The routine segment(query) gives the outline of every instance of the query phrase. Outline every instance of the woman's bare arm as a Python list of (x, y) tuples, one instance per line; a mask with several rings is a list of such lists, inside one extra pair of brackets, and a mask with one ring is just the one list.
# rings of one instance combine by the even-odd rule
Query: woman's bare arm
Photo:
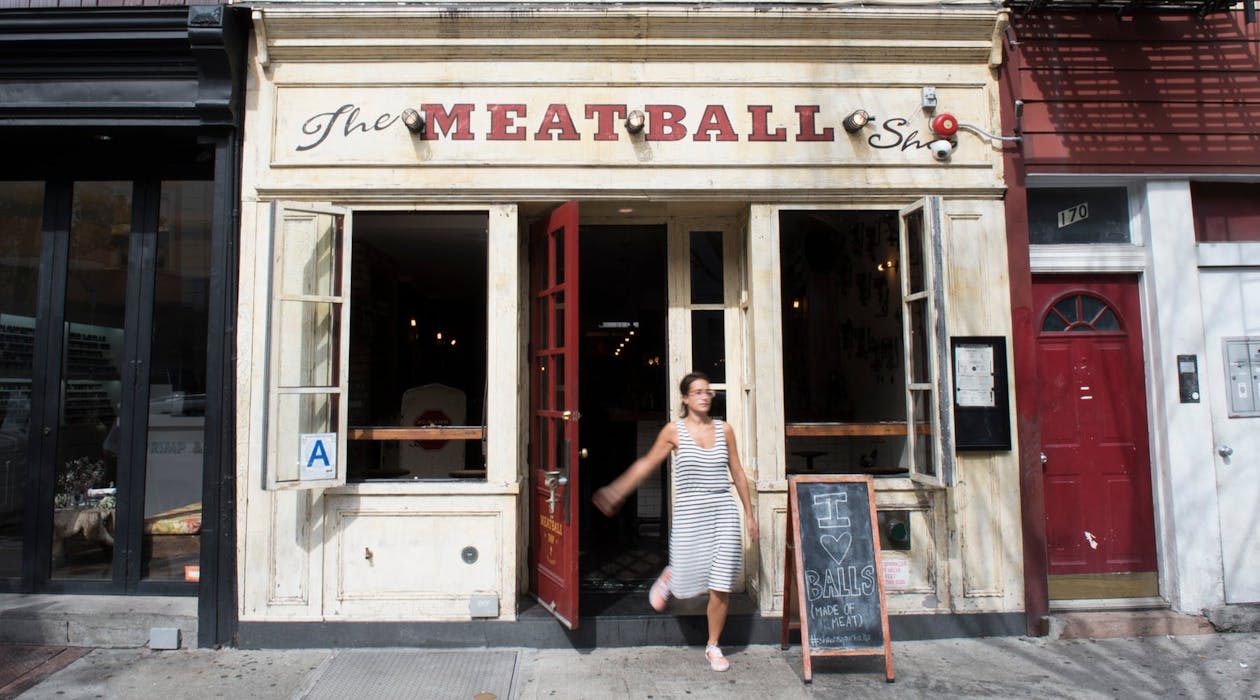
[(650, 474), (656, 470), (676, 447), (678, 442), (677, 428), (672, 422), (662, 428), (650, 450), (631, 464), (624, 472), (608, 485), (596, 491), (592, 498), (594, 505), (609, 518), (618, 511), (626, 499)]

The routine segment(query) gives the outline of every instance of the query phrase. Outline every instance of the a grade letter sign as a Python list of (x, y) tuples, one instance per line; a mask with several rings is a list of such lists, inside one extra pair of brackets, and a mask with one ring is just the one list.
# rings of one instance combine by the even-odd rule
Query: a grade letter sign
[(320, 480), (328, 480), (336, 478), (337, 445), (337, 433), (317, 433), (300, 435), (299, 465), (301, 481)]

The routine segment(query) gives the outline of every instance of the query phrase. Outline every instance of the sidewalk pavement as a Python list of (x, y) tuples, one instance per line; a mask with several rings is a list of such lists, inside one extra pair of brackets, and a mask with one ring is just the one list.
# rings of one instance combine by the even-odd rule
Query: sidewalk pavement
[(645, 647), (582, 649), (494, 649), (198, 650), (96, 649), (19, 696), (25, 700), (80, 698), (345, 698), (461, 698), (469, 700), (580, 698), (706, 699), (711, 698), (919, 698), (923, 697), (1080, 698), (1260, 698), (1260, 632), (1096, 640), (1056, 640), (1018, 637), (897, 642), (893, 644), (896, 683), (885, 683), (882, 657), (814, 657), (812, 685), (803, 684), (800, 647), (754, 646), (726, 649), (732, 668), (723, 674), (709, 671), (701, 648)]

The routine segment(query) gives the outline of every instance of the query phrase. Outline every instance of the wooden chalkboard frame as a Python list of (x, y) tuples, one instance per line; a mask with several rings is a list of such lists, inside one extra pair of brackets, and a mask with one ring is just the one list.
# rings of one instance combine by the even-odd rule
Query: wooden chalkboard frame
[[(875, 498), (874, 481), (870, 475), (795, 475), (789, 477), (789, 493), (785, 556), (783, 610), (781, 633), (781, 648), (785, 650), (790, 646), (790, 631), (800, 629), (804, 683), (812, 683), (811, 659), (815, 656), (884, 656), (886, 682), (895, 682), (885, 591)], [(801, 530), (799, 519), (800, 512), (797, 485), (802, 483), (865, 483), (870, 514), (872, 553), (878, 590), (883, 642), (882, 647), (843, 649), (811, 649), (809, 633), (803, 557), (800, 538)], [(792, 621), (792, 604), (794, 600), (794, 590), (799, 621)]]

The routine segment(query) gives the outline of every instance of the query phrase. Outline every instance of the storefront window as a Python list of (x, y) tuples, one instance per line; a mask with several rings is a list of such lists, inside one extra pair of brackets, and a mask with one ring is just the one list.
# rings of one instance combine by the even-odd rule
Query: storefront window
[(785, 211), (780, 215), (784, 396), (789, 473), (844, 473), (903, 474), (907, 471), (906, 407), (897, 212), (875, 211), (810, 211)]
[(144, 578), (159, 580), (197, 580), (199, 567), (206, 391), (206, 361), (208, 310), (208, 288), (213, 182), (169, 181), (162, 183), (157, 240), (150, 369), (142, 565)]
[(864, 473), (882, 476), (910, 476), (942, 484), (946, 457), (953, 452), (941, 446), (948, 418), (937, 402), (944, 328), (935, 313), (940, 304), (939, 200), (930, 198), (903, 211), (783, 211), (780, 216), (780, 240), (785, 434), (789, 473)]
[(114, 515), (121, 434), (118, 417), (121, 408), (123, 345), (133, 184), (128, 182), (80, 182), (74, 184), (65, 306), (66, 331), (60, 392), (63, 399), (57, 448), (52, 557), (53, 578), (106, 579), (112, 576)]
[(21, 572), (24, 496), (26, 485), (27, 453), (31, 392), (31, 375), (33, 356), (41, 223), (44, 188), (40, 182), (2, 182), (0, 186), (0, 225), (6, 234), (0, 237), (0, 578), (18, 578)]
[[(402, 213), (356, 213), (354, 226), (351, 283), (351, 321), (349, 359), (349, 481), (376, 480), (485, 479), (484, 431), (486, 402), (488, 215), (478, 212)], [(553, 368), (562, 377), (563, 366)], [(558, 314), (551, 322), (561, 324)]]

